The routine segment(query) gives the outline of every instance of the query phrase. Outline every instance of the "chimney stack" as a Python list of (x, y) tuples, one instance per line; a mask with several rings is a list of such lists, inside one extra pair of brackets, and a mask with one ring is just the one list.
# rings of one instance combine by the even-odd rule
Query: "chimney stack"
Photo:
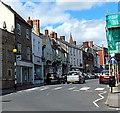
[(88, 47), (88, 41), (84, 42), (83, 43), (83, 47)]
[(88, 42), (91, 44), (88, 46), (93, 47), (93, 41)]
[(53, 30), (50, 34), (50, 38), (54, 38), (54, 33)]
[(76, 45), (76, 41), (74, 41), (74, 45)]
[(54, 39), (57, 40), (57, 33), (54, 32)]
[(65, 41), (65, 36), (60, 36), (60, 39)]
[(38, 20), (33, 20), (34, 32), (39, 35), (40, 35), (40, 21)]
[(50, 34), (50, 38), (55, 38), (53, 39), (57, 40), (57, 33), (53, 32), (51, 33)]
[(27, 22), (32, 28), (33, 26), (33, 22), (30, 18), (29, 16)]
[(45, 29), (45, 35), (48, 35), (49, 33), (48, 29)]

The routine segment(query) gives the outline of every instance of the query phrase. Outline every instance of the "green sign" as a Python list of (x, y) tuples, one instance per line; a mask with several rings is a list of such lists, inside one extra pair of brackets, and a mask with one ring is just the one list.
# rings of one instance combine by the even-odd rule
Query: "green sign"
[(106, 32), (106, 36), (108, 44), (108, 52), (109, 54), (116, 53), (120, 53), (120, 14), (114, 14), (112, 15), (107, 15), (106, 18), (106, 28), (107, 28)]

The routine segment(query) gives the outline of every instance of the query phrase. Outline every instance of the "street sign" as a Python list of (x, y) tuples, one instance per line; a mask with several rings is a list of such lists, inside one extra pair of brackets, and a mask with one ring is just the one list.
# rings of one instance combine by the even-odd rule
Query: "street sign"
[(116, 58), (117, 57), (110, 57), (110, 62), (108, 63), (112, 64), (116, 64), (117, 63)]

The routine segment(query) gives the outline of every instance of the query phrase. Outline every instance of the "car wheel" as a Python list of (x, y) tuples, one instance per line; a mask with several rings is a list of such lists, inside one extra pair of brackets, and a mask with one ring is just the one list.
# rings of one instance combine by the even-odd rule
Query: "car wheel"
[(69, 82), (66, 83), (69, 84)]

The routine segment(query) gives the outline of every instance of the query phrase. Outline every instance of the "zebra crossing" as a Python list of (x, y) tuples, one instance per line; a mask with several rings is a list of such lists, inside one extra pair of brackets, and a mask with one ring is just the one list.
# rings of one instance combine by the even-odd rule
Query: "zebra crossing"
[(66, 91), (64, 90), (69, 91), (74, 91), (75, 92), (84, 91), (88, 92), (86, 91), (90, 92), (89, 91), (91, 92), (94, 91), (100, 91), (98, 92), (103, 91), (106, 89), (103, 87), (98, 87), (94, 88), (85, 86), (87, 87), (80, 87), (82, 88), (76, 87), (68, 87), (68, 88), (60, 86), (52, 87), (48, 86), (44, 86), (42, 87), (38, 87), (25, 90), (21, 91), (18, 92), (22, 92), (25, 91), (26, 92), (39, 91), (51, 90), (52, 91), (62, 90)]

